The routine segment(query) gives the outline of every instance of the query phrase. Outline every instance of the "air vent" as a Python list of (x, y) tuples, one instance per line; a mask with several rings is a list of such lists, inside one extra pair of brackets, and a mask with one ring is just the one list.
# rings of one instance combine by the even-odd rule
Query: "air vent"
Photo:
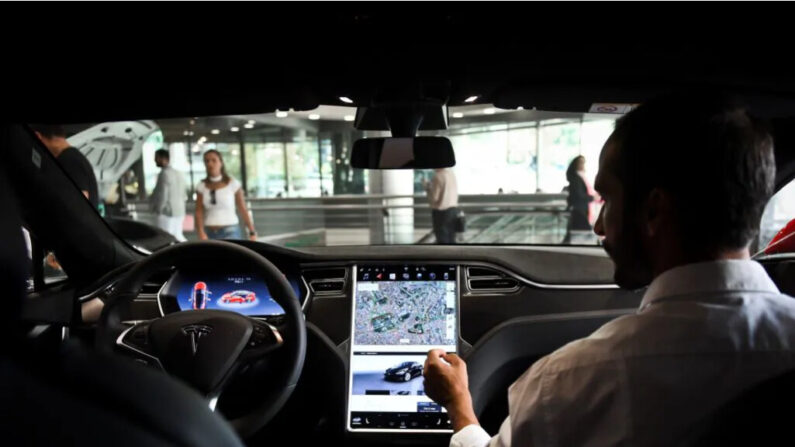
[(345, 290), (345, 281), (347, 273), (345, 268), (330, 268), (308, 269), (302, 272), (303, 276), (307, 282), (312, 292), (316, 295), (339, 295)]
[(333, 279), (342, 280), (346, 277), (346, 268), (327, 268), (325, 269), (318, 269), (304, 270), (303, 273), (304, 278), (309, 282), (316, 280), (329, 280)]
[(506, 276), (504, 273), (489, 268), (481, 267), (468, 267), (468, 275), (470, 278), (487, 277), (497, 277), (501, 278)]
[(511, 291), (519, 288), (519, 283), (515, 279), (509, 278), (500, 278), (498, 279), (484, 279), (470, 280), (470, 288), (477, 291), (490, 290)]
[(317, 280), (310, 283), (312, 288), (314, 292), (319, 294), (324, 293), (330, 293), (341, 292), (344, 288), (344, 281), (331, 281)]
[(164, 270), (150, 276), (143, 284), (139, 291), (138, 296), (139, 299), (154, 299), (160, 291), (165, 283), (170, 279), (173, 274), (173, 270)]
[(140, 290), (139, 295), (157, 295), (162, 287), (164, 283), (150, 282), (145, 282)]
[(469, 289), (474, 292), (507, 293), (513, 292), (519, 289), (520, 285), (519, 281), (504, 272), (494, 269), (486, 267), (468, 267), (467, 272)]

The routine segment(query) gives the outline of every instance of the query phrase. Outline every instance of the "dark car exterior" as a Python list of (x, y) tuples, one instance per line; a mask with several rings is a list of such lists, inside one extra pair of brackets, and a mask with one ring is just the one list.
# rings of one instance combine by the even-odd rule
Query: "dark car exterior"
[(417, 362), (413, 362), (406, 362), (386, 370), (384, 374), (384, 379), (387, 380), (408, 382), (414, 378), (421, 376), (423, 371), (423, 365)]

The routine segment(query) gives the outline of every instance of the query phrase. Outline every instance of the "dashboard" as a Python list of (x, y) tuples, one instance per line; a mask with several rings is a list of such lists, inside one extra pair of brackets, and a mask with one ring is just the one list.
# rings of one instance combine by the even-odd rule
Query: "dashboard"
[[(505, 388), (526, 369), (526, 363), (596, 328), (592, 326), (636, 309), (641, 296), (617, 289), (612, 283), (612, 265), (601, 249), (545, 247), (327, 247), (288, 249), (256, 243), (240, 242), (268, 258), (285, 276), (301, 305), (307, 324), (307, 356), (301, 381), (284, 413), (284, 428), (296, 420), (306, 421), (307, 428), (323, 426), (340, 436), (387, 444), (409, 439), (449, 441), (450, 426), (444, 410), (423, 395), (422, 368), (425, 354), (432, 346), (459, 352), (470, 363), (470, 382), (481, 394), (473, 396), (480, 421), (488, 430), (497, 431), (506, 411)], [(224, 261), (207, 270), (165, 270), (146, 282), (122, 319), (129, 324), (200, 308), (233, 311), (266, 321), (277, 327), (283, 322), (281, 307), (276, 304), (262, 278), (238, 264)], [(232, 415), (237, 408), (256, 403), (253, 396), (263, 379), (252, 367), (251, 375), (219, 401), (219, 411)], [(86, 302), (111, 290), (122, 270), (99, 280), (80, 300)], [(439, 321), (420, 321), (428, 316), (420, 311), (440, 301)], [(413, 291), (436, 296), (431, 303), (409, 303)], [(527, 325), (538, 332), (518, 344), (512, 338)], [(581, 332), (568, 334), (574, 327)]]

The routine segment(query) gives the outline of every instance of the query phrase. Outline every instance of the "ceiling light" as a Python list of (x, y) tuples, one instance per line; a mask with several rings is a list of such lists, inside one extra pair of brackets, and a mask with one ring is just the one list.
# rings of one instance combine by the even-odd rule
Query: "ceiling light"
[(342, 96), (338, 98), (343, 102), (349, 104), (353, 104), (353, 100), (347, 97), (343, 96)]
[(463, 113), (457, 112), (452, 115), (454, 119), (455, 118), (463, 118)]
[(255, 122), (254, 120), (249, 120), (247, 123), (252, 125), (256, 123)]
[(344, 116), (344, 121), (349, 122), (353, 122), (355, 119), (356, 118), (352, 115), (348, 115)]
[(230, 130), (232, 132), (238, 132), (240, 130), (239, 127), (231, 127)]
[(216, 135), (220, 134), (220, 130), (216, 129), (212, 129), (214, 130), (211, 130), (211, 134)]
[(288, 116), (288, 112), (284, 111), (279, 111), (277, 110), (275, 114), (277, 118), (285, 118)]
[(318, 120), (320, 119), (320, 115), (318, 114), (310, 114), (308, 118), (311, 120)]
[(465, 101), (467, 103), (472, 103), (476, 101), (479, 97), (480, 96), (470, 96), (472, 97), (468, 97)]
[(189, 136), (190, 132), (189, 134), (189, 131), (185, 130), (183, 133), (184, 136)]
[(254, 126), (254, 124), (250, 122), (246, 124), (243, 127), (247, 129), (252, 129)]
[(483, 110), (483, 113), (487, 115), (494, 115), (496, 112), (497, 111), (493, 108), (488, 108)]
[(190, 120), (190, 122), (189, 122), (191, 126), (194, 125), (195, 125), (195, 120)]

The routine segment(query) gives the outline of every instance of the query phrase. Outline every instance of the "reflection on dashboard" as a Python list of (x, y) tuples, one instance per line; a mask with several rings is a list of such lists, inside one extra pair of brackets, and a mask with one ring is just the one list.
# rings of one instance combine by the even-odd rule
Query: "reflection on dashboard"
[[(273, 297), (264, 281), (255, 275), (234, 273), (224, 274), (214, 273), (178, 272), (165, 284), (158, 298), (161, 310), (164, 314), (181, 311), (208, 309), (232, 311), (249, 316), (275, 316), (284, 314), (284, 310)], [(286, 277), (297, 297), (301, 296), (300, 284), (298, 279), (294, 277)]]

